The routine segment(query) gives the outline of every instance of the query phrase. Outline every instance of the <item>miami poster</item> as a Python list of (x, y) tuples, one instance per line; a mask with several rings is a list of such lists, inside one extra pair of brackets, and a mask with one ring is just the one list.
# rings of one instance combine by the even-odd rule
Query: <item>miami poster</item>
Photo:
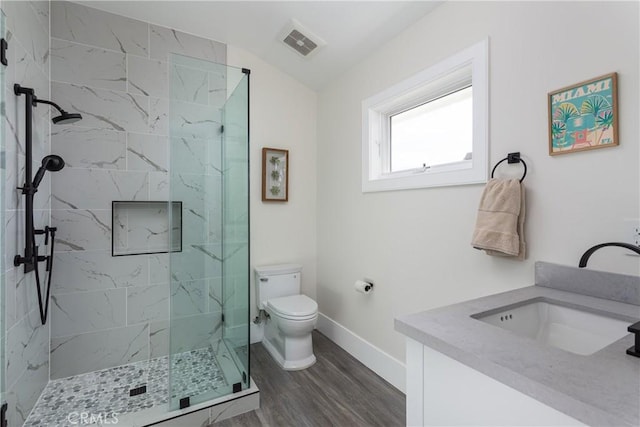
[(554, 155), (614, 146), (618, 146), (617, 73), (612, 73), (554, 91), (548, 94), (549, 114), (549, 154)]

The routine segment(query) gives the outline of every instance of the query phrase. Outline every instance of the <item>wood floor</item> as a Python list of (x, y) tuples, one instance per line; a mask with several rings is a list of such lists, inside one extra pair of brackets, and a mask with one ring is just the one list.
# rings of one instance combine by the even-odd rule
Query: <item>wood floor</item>
[(260, 390), (260, 409), (217, 423), (212, 427), (263, 426), (283, 427), (291, 426), (405, 426), (405, 396), (319, 332), (313, 331), (313, 343), (317, 362), (310, 368), (299, 371), (283, 371), (273, 360), (260, 343), (251, 345), (251, 375)]

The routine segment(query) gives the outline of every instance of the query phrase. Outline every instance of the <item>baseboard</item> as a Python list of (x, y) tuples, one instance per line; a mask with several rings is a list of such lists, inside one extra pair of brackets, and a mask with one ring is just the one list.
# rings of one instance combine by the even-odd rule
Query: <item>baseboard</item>
[(319, 313), (317, 328), (320, 332), (326, 336), (366, 366), (399, 390), (406, 394), (406, 373), (405, 364), (396, 359), (335, 321), (321, 313)]

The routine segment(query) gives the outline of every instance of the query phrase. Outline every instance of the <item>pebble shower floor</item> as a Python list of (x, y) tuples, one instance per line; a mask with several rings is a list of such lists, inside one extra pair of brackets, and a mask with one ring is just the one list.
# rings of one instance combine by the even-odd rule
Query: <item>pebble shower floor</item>
[[(169, 356), (162, 357), (103, 370), (50, 381), (44, 390), (37, 404), (32, 411), (24, 425), (26, 427), (38, 426), (47, 427), (71, 425), (69, 417), (82, 411), (94, 414), (112, 414), (123, 415), (133, 413), (159, 405), (168, 405), (169, 365)], [(228, 383), (217, 361), (213, 348), (209, 347), (179, 354), (172, 356), (172, 398), (198, 395), (210, 390), (225, 387)], [(147, 389), (145, 393), (130, 397), (129, 390), (146, 384)]]

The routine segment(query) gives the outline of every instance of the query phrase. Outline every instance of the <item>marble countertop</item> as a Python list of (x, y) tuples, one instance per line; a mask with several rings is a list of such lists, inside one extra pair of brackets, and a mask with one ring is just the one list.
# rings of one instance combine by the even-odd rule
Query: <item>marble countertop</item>
[(470, 316), (489, 310), (539, 297), (555, 300), (570, 306), (579, 306), (588, 310), (606, 312), (631, 324), (640, 319), (640, 306), (541, 286), (532, 286), (415, 314), (400, 316), (395, 321), (395, 329), (403, 334), (588, 425), (597, 426), (640, 426), (640, 359), (627, 355), (625, 350), (635, 344), (630, 334), (589, 356), (581, 356), (541, 344), (533, 340), (475, 319)]

